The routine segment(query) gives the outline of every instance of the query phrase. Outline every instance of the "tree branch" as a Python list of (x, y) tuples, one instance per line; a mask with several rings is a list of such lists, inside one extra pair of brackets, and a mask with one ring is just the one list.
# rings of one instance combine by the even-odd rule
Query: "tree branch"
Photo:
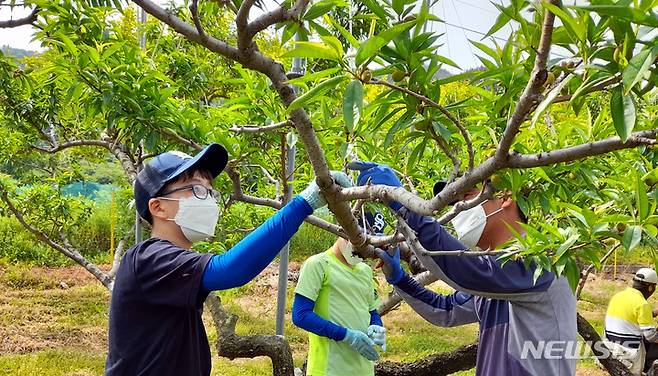
[(36, 6), (29, 15), (23, 18), (12, 20), (14, 19), (0, 21), (0, 28), (12, 28), (21, 26), (26, 25), (30, 25), (36, 22), (40, 8)]
[(42, 152), (51, 153), (55, 153), (72, 147), (83, 146), (97, 146), (105, 148), (110, 150), (111, 143), (107, 141), (99, 140), (76, 140), (56, 145), (51, 148), (45, 148), (35, 145), (31, 145), (32, 148)]
[[(382, 316), (388, 313), (397, 307), (399, 303), (403, 300), (397, 292), (393, 291), (386, 300), (382, 302), (378, 308), (378, 312)], [(428, 271), (425, 271), (414, 277), (414, 280), (422, 286), (426, 286), (438, 280), (438, 278)]]
[[(231, 197), (234, 200), (258, 205), (271, 207), (277, 209), (281, 209), (283, 206), (281, 202), (277, 200), (257, 197), (244, 194), (241, 187), (240, 178), (239, 174), (233, 167), (233, 166), (228, 165), (225, 170), (232, 182), (233, 190)], [(341, 227), (312, 215), (307, 217), (305, 221), (315, 226), (341, 237), (346, 238), (347, 236)]]
[[(591, 88), (587, 89), (580, 94), (583, 95), (590, 93), (603, 90), (607, 88), (608, 86), (616, 84), (622, 80), (622, 76), (618, 75), (591, 87)], [(569, 101), (573, 98), (573, 94), (569, 94), (565, 95), (562, 95), (555, 98), (552, 103), (557, 103)]]
[(437, 220), (438, 223), (443, 225), (453, 219), (456, 215), (462, 211), (472, 208), (480, 204), (493, 197), (494, 189), (493, 185), (489, 182), (486, 182), (479, 194), (474, 198), (470, 200), (466, 201), (460, 201), (454, 204), (451, 210), (446, 213)]
[(242, 37), (251, 40), (258, 33), (272, 25), (297, 18), (308, 5), (311, 0), (297, 0), (295, 4), (292, 8), (288, 9), (281, 7), (260, 16), (246, 26)]
[(192, 0), (192, 1), (189, 7), (192, 17), (195, 26), (200, 37), (205, 39), (207, 37), (203, 29), (201, 22), (199, 18), (198, 9), (198, 0)]
[(255, 134), (273, 131), (281, 128), (294, 126), (290, 120), (285, 121), (281, 122), (263, 126), (251, 125), (239, 125), (229, 128), (229, 131), (240, 133), (246, 133)]
[(178, 142), (191, 148), (197, 151), (202, 151), (204, 147), (191, 140), (186, 138), (179, 135), (174, 131), (167, 128), (163, 128), (158, 130), (158, 131), (172, 140)]
[(189, 40), (200, 44), (212, 51), (216, 52), (223, 56), (237, 61), (241, 61), (239, 52), (236, 48), (229, 45), (225, 42), (205, 34), (200, 34), (198, 30), (174, 15), (168, 12), (156, 4), (149, 0), (133, 0), (133, 2), (157, 19), (168, 25), (177, 32), (183, 35)]
[[(575, 293), (576, 299), (578, 300), (583, 289), (591, 272), (596, 266), (592, 264), (583, 271), (579, 284)], [(620, 242), (613, 247), (600, 259), (600, 263), (602, 264), (621, 246)]]
[(619, 137), (614, 137), (556, 150), (534, 154), (510, 154), (506, 167), (517, 168), (530, 168), (574, 161), (588, 157), (604, 154), (612, 151), (636, 147), (643, 144), (651, 144), (655, 141), (658, 129), (652, 129), (631, 134), (626, 142), (622, 142)]
[[(507, 158), (511, 146), (520, 129), (521, 124), (525, 121), (538, 99), (539, 95), (548, 76), (546, 66), (550, 51), (555, 15), (546, 9), (543, 22), (541, 37), (537, 51), (531, 78), (525, 88), (518, 102), (514, 113), (508, 122), (495, 154), (496, 161), (502, 163)], [(550, 0), (549, 3), (557, 6), (561, 6), (561, 0)]]
[(134, 225), (130, 229), (119, 242), (114, 252), (113, 262), (110, 270), (107, 274), (110, 278), (114, 279), (120, 265), (121, 260), (125, 249), (125, 244), (130, 236), (134, 233)]

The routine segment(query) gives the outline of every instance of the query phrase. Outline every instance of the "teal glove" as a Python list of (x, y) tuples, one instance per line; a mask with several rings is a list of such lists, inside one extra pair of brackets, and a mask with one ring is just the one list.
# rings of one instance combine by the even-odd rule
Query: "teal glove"
[[(308, 186), (308, 187), (301, 192), (300, 196), (306, 200), (313, 210), (315, 210), (326, 205), (327, 203), (321, 193), (317, 184), (314, 179)], [(338, 171), (331, 171), (331, 175), (335, 182), (342, 187), (350, 187), (352, 186), (351, 182), (349, 178), (345, 173)]]
[(386, 352), (386, 330), (383, 326), (377, 325), (370, 325), (367, 330), (367, 334), (370, 339), (372, 339), (375, 344), (381, 346), (382, 350)]
[(379, 359), (379, 355), (374, 348), (374, 343), (364, 332), (348, 329), (347, 330), (345, 337), (342, 341), (347, 343), (347, 344), (361, 355), (367, 359), (371, 361), (375, 361)]

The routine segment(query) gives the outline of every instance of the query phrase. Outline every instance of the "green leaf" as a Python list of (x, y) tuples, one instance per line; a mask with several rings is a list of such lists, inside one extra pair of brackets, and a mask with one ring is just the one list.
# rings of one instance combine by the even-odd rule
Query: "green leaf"
[(288, 83), (293, 85), (297, 85), (308, 82), (317, 80), (334, 74), (342, 70), (342, 67), (335, 67), (304, 75), (300, 77), (293, 79), (289, 80)]
[(283, 57), (295, 57), (323, 59), (334, 60), (340, 60), (341, 58), (333, 48), (325, 46), (324, 44), (316, 42), (311, 42), (302, 41), (293, 43), (297, 46), (293, 49), (283, 54)]
[(568, 258), (566, 262), (566, 266), (564, 274), (566, 276), (572, 291), (576, 290), (578, 283), (580, 279), (580, 270), (578, 265), (572, 258)]
[(628, 95), (633, 87), (641, 80), (646, 72), (654, 62), (658, 54), (658, 45), (645, 49), (636, 55), (629, 61), (628, 65), (624, 70), (622, 74), (622, 80), (624, 88), (624, 94)]
[(658, 16), (652, 12), (645, 12), (627, 5), (592, 5), (588, 6), (582, 6), (577, 8), (598, 13), (600, 15), (611, 16), (625, 19), (638, 24), (655, 27), (658, 27)]
[(339, 31), (342, 36), (349, 42), (351, 46), (357, 49), (359, 48), (360, 44), (356, 38), (347, 30), (342, 26), (335, 20), (329, 16), (325, 16), (324, 18), (325, 22), (326, 22)]
[(557, 6), (547, 2), (542, 2), (542, 5), (551, 12), (560, 18), (563, 24), (570, 34), (576, 37), (580, 41), (584, 41), (587, 30), (587, 28), (585, 25), (581, 25), (578, 20), (567, 11)]
[(556, 259), (559, 260), (564, 254), (579, 238), (579, 234), (575, 233), (570, 236), (566, 241), (562, 243), (558, 249), (556, 251)]
[(384, 22), (389, 22), (390, 17), (388, 13), (378, 2), (378, 0), (362, 0), (363, 4), (365, 4), (370, 11), (371, 11)]
[(322, 0), (312, 5), (308, 10), (302, 17), (305, 20), (312, 20), (323, 15), (327, 13), (335, 7), (344, 7), (348, 5), (344, 1), (332, 0)]
[(483, 43), (478, 42), (471, 40), (469, 40), (469, 42), (485, 53), (491, 57), (497, 62), (500, 64), (501, 60), (500, 56), (499, 55), (495, 50), (488, 46)]
[(356, 66), (359, 66), (369, 59), (373, 57), (382, 47), (386, 45), (402, 32), (406, 31), (414, 25), (416, 21), (409, 21), (397, 25), (385, 30), (379, 34), (372, 37), (362, 44), (358, 50), (356, 55), (355, 62)]
[(633, 226), (629, 226), (625, 231), (622, 240), (622, 245), (629, 251), (633, 250), (640, 243), (642, 236), (642, 227), (635, 225)]
[(640, 173), (636, 173), (636, 185), (635, 189), (636, 193), (636, 205), (640, 222), (642, 222), (648, 217), (649, 213), (649, 207), (648, 196), (646, 191), (645, 186), (639, 174)]
[(493, 4), (501, 11), (498, 16), (494, 24), (485, 35), (485, 38), (492, 35), (503, 27), (512, 19), (506, 12), (511, 9), (512, 5), (506, 8), (499, 7), (497, 4)]
[(73, 55), (77, 55), (78, 54), (78, 50), (72, 40), (62, 33), (58, 33), (57, 36), (61, 40), (61, 44)]
[(349, 132), (352, 132), (355, 126), (358, 122), (363, 108), (363, 84), (358, 80), (353, 80), (348, 85), (344, 96), (343, 105), (343, 116), (345, 124)]
[(532, 126), (536, 123), (539, 118), (547, 109), (557, 96), (562, 90), (569, 82), (575, 75), (570, 75), (565, 77), (561, 82), (548, 93), (543, 101), (539, 104), (534, 113), (531, 122)]
[(340, 75), (326, 80), (315, 86), (311, 89), (305, 93), (296, 98), (290, 105), (287, 110), (291, 112), (318, 98), (328, 91), (337, 86), (348, 77), (344, 75)]
[(611, 103), (610, 105), (613, 122), (617, 133), (622, 141), (626, 141), (630, 135), (634, 128), (636, 119), (636, 112), (634, 103), (631, 94), (627, 95), (623, 95), (623, 90), (621, 86), (617, 86), (612, 90)]
[(321, 39), (329, 46), (335, 51), (336, 55), (340, 57), (342, 60), (344, 52), (342, 44), (339, 39), (333, 36), (321, 36)]
[(101, 56), (101, 59), (104, 60), (108, 58), (124, 46), (125, 42), (118, 42), (111, 44), (108, 48), (104, 50)]

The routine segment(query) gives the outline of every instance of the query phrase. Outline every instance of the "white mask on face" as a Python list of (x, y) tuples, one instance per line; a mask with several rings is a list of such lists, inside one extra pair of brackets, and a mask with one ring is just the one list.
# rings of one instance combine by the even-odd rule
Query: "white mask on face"
[(458, 236), (458, 238), (467, 248), (471, 249), (475, 247), (479, 242), (486, 225), (487, 219), (504, 209), (501, 208), (487, 215), (482, 205), (481, 204), (470, 209), (465, 210), (457, 214), (451, 221)]
[(347, 262), (350, 266), (354, 266), (361, 262), (363, 262), (363, 259), (353, 254), (353, 247), (351, 243), (347, 242), (341, 249), (341, 252), (343, 256)]
[(204, 240), (209, 237), (214, 236), (216, 226), (219, 216), (219, 209), (216, 201), (209, 196), (205, 199), (200, 199), (195, 196), (185, 198), (177, 199), (159, 197), (163, 199), (178, 201), (179, 205), (178, 211), (174, 219), (170, 219), (180, 226), (181, 230), (187, 239), (193, 243)]

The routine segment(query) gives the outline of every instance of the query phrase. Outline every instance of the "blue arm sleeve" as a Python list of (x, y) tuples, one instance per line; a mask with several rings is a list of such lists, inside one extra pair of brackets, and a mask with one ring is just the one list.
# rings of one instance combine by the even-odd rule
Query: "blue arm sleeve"
[(382, 326), (383, 328), (383, 323), (381, 317), (377, 311), (378, 310), (374, 310), (370, 311), (370, 325), (375, 325)]
[(320, 336), (326, 337), (336, 341), (340, 341), (344, 339), (347, 331), (346, 328), (340, 326), (322, 318), (313, 311), (315, 305), (314, 301), (300, 294), (295, 294), (292, 309), (292, 320), (295, 325), (305, 330)]
[(202, 282), (203, 289), (210, 291), (233, 288), (246, 284), (261, 272), (274, 258), (295, 233), (308, 215), (310, 215), (313, 211), (309, 204), (302, 198), (297, 196), (273, 216), (224, 254), (213, 256), (204, 271)]
[[(510, 300), (523, 299), (520, 294), (546, 291), (556, 277), (552, 273), (545, 270), (535, 283), (533, 279), (535, 267), (531, 264), (527, 269), (521, 260), (509, 261), (504, 265), (493, 256), (433, 256), (432, 261), (437, 265), (448, 280), (447, 282), (457, 289), (482, 296)], [(451, 235), (433, 218), (426, 216), (422, 216), (404, 208), (400, 212), (411, 228), (417, 232), (419, 240), (425, 249), (432, 251), (439, 251), (462, 250), (466, 248), (460, 241)]]
[(395, 288), (398, 293), (414, 310), (429, 322), (435, 325), (445, 327), (449, 327), (478, 322), (478, 319), (473, 295), (459, 291), (449, 295), (445, 295), (439, 294), (421, 286), (418, 282), (405, 273), (401, 280), (396, 284)]

